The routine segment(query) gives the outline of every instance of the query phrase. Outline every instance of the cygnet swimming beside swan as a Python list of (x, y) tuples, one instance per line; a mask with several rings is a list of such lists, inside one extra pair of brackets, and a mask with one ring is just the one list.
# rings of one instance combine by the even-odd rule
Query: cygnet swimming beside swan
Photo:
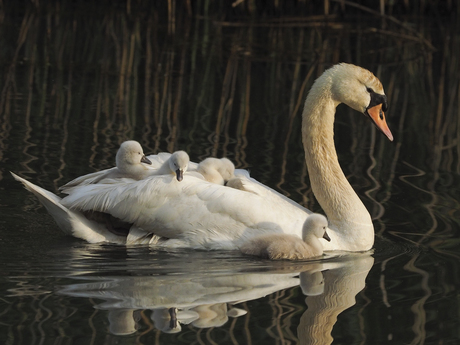
[(330, 242), (330, 239), (326, 231), (328, 224), (326, 217), (319, 214), (311, 214), (305, 221), (302, 231), (302, 239), (295, 235), (287, 234), (268, 234), (255, 237), (247, 241), (241, 248), (241, 252), (245, 254), (258, 256), (264, 258), (275, 260), (287, 259), (288, 260), (301, 260), (321, 256), (323, 253), (323, 247), (318, 238), (323, 238)]

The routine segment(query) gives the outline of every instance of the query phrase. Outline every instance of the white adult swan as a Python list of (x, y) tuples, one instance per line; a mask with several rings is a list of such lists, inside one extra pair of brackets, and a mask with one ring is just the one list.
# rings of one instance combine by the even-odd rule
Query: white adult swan
[[(61, 200), (57, 197), (47, 197), (49, 192), (17, 177), (30, 190), (36, 194), (49, 210), (56, 204), (55, 208), (79, 215), (80, 210), (93, 210), (108, 213), (126, 222), (134, 224), (134, 228), (153, 233), (163, 238), (158, 243), (165, 246), (179, 246), (214, 249), (237, 249), (248, 239), (262, 234), (280, 232), (301, 235), (303, 225), (310, 212), (287, 198), (264, 198), (256, 194), (207, 182), (191, 176), (180, 182), (170, 176), (159, 176), (128, 183), (121, 181), (111, 184), (81, 186)], [(370, 215), (348, 182), (340, 167), (334, 147), (333, 128), (335, 109), (341, 102), (369, 116), (376, 126), (392, 141), (392, 135), (387, 126), (383, 113), (386, 109), (386, 98), (380, 81), (369, 71), (350, 64), (339, 64), (326, 71), (315, 82), (305, 102), (302, 130), (305, 153), (312, 189), (329, 220), (328, 232), (331, 242), (322, 241), (325, 250), (365, 251), (370, 249), (374, 242), (374, 231)], [(79, 226), (76, 221), (69, 222), (60, 211), (58, 217), (51, 212), (58, 224), (67, 224), (66, 230), (74, 235), (92, 242), (97, 242), (89, 225)], [(100, 232), (100, 223), (94, 226)]]
[(323, 247), (319, 239), (323, 238), (330, 242), (330, 239), (326, 231), (328, 224), (327, 220), (323, 215), (317, 214), (311, 214), (306, 220), (302, 232), (302, 238), (295, 235), (287, 234), (270, 234), (253, 237), (241, 246), (241, 252), (245, 254), (258, 256), (266, 259), (277, 260), (285, 259), (290, 260), (302, 260), (321, 256), (323, 253)]

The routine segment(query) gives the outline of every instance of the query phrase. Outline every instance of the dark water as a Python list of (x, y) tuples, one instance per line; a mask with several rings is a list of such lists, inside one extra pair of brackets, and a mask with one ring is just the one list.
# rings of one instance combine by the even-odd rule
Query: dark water
[[(459, 108), (460, 36), (454, 11), (422, 9), (415, 15), (394, 7), (396, 21), (354, 9), (341, 12), (333, 6), (333, 17), (307, 17), (308, 8), (287, 16), (261, 11), (252, 17), (239, 8), (229, 11), (217, 5), (201, 3), (188, 9), (187, 2), (151, 6), (144, 3), (93, 6), (83, 2), (55, 2), (44, 5), (6, 6), (2, 9), (1, 30), (0, 167), (0, 342), (7, 344), (372, 344), (457, 344), (459, 337), (460, 128)], [(377, 243), (371, 253), (335, 254), (320, 261), (292, 263), (249, 259), (235, 252), (160, 251), (153, 248), (87, 244), (63, 235), (39, 202), (8, 175), (10, 170), (51, 191), (77, 176), (112, 166), (118, 145), (126, 139), (137, 139), (148, 153), (185, 149), (195, 161), (211, 155), (230, 157), (239, 168), (248, 168), (254, 177), (315, 211), (321, 211), (309, 187), (300, 134), (300, 114), (305, 96), (314, 79), (326, 68), (340, 61), (355, 63), (373, 71), (381, 79), (390, 103), (387, 120), (396, 140), (389, 143), (364, 117), (342, 106), (338, 107), (335, 139), (341, 166), (374, 219)], [(177, 308), (177, 322), (171, 321), (170, 308)]]

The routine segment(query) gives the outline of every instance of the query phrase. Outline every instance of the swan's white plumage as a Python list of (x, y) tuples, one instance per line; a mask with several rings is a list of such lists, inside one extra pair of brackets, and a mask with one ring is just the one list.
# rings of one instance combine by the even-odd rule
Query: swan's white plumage
[(284, 195), (269, 187), (261, 183), (255, 179), (250, 177), (248, 172), (242, 169), (238, 169), (234, 171), (236, 176), (229, 180), (225, 186), (254, 194), (259, 196), (268, 202), (276, 204), (289, 204), (285, 207), (293, 206), (309, 214), (313, 213), (312, 212), (299, 204), (290, 199)]
[[(210, 183), (190, 175), (180, 183), (170, 175), (162, 175), (128, 183), (122, 179), (114, 180), (104, 184), (80, 186), (64, 199), (56, 201), (51, 194), (40, 198), (56, 220), (52, 207), (68, 209), (73, 212), (84, 210), (94, 210), (106, 212), (143, 230), (163, 237), (160, 241), (156, 236), (154, 242), (166, 246), (184, 246), (217, 249), (235, 249), (248, 239), (266, 233), (283, 232), (300, 236), (303, 224), (309, 214), (304, 208), (260, 185), (250, 185), (251, 180), (245, 181), (247, 185), (241, 190)], [(340, 167), (334, 147), (333, 126), (336, 105), (344, 102), (356, 110), (366, 113), (391, 140), (392, 136), (383, 117), (382, 104), (375, 106), (375, 94), (383, 100), (384, 94), (380, 82), (368, 71), (354, 65), (340, 64), (326, 71), (315, 82), (306, 100), (303, 113), (302, 128), (306, 160), (313, 191), (329, 220), (328, 233), (332, 242), (322, 242), (325, 250), (365, 251), (371, 248), (374, 240), (374, 231), (369, 213), (349, 184)], [(90, 239), (92, 230), (89, 226), (86, 236)], [(34, 192), (32, 185), (27, 187)]]
[(52, 216), (58, 225), (65, 233), (85, 240), (91, 243), (109, 242), (114, 243), (125, 243), (125, 238), (111, 233), (103, 225), (88, 219), (80, 212), (71, 210), (60, 204), (61, 198), (50, 192), (29, 182), (13, 173), (11, 173), (14, 178), (23, 184), (25, 188), (34, 194), (45, 207)]
[[(248, 238), (265, 233), (286, 232), (295, 234), (302, 225), (308, 214), (299, 208), (294, 208), (289, 204), (274, 204), (257, 195), (201, 180), (192, 176), (188, 176), (180, 183), (170, 176), (158, 176), (127, 184), (117, 180), (110, 184), (83, 186), (62, 200), (62, 204), (72, 209), (108, 212), (114, 216), (130, 223), (134, 223), (147, 232), (154, 232), (156, 235), (177, 240), (171, 242), (171, 246), (185, 246), (198, 248), (225, 249), (235, 249)], [(161, 245), (169, 246), (166, 240)], [(288, 213), (284, 217), (279, 211)]]

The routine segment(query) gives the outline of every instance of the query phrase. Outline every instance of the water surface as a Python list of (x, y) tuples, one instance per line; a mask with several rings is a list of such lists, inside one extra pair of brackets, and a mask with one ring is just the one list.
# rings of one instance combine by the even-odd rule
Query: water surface
[[(190, 16), (186, 5), (170, 2), (174, 7), (138, 5), (96, 6), (88, 12), (87, 4), (56, 2), (47, 6), (5, 7), (0, 27), (5, 48), (1, 54), (0, 143), (0, 263), (0, 340), (6, 344), (147, 344), (246, 344), (255, 343), (278, 344), (455, 344), (459, 336), (459, 196), (460, 192), (459, 125), (459, 33), (453, 16), (431, 10), (414, 16), (394, 7), (396, 21), (354, 8), (327, 18), (308, 16), (308, 7), (285, 16), (261, 11), (255, 18), (238, 8), (230, 12), (216, 5), (197, 5)], [(343, 60), (371, 69), (381, 80), (389, 100), (387, 120), (396, 140), (389, 143), (363, 116), (341, 105), (337, 110), (335, 141), (342, 168), (373, 217), (377, 239), (373, 252), (352, 254), (339, 253), (311, 262), (271, 262), (249, 258), (234, 252), (166, 251), (153, 248), (89, 244), (65, 236), (37, 200), (9, 176), (10, 170), (51, 191), (76, 176), (113, 166), (116, 151), (122, 140), (137, 139), (149, 153), (185, 149), (194, 161), (210, 156), (228, 156), (240, 168), (250, 169), (251, 175), (314, 211), (322, 212), (309, 187), (300, 134), (300, 113), (308, 88), (323, 69)]]

